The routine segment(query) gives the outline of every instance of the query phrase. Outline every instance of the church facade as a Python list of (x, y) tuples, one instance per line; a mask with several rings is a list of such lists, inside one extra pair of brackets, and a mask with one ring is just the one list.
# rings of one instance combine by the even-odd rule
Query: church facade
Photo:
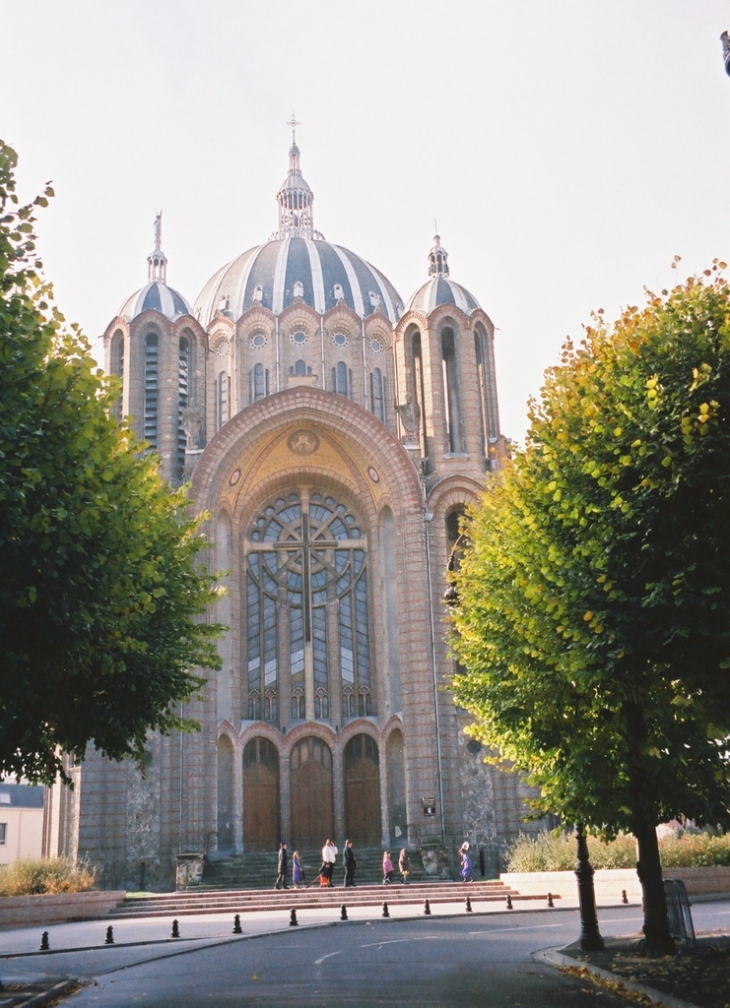
[(506, 453), (500, 429), (491, 320), (472, 294), (451, 278), (447, 253), (436, 236), (424, 284), (406, 301), (380, 272), (355, 253), (325, 240), (314, 228), (312, 191), (301, 173), (299, 148), (292, 142), (287, 177), (278, 193), (278, 228), (268, 241), (247, 251), (213, 276), (193, 305), (168, 285), (158, 219), (147, 285), (126, 301), (105, 332), (106, 368), (121, 379), (120, 415), (128, 415), (160, 460), (161, 474), (174, 486), (190, 479), (195, 508), (208, 513), (209, 561), (229, 589), (210, 617), (230, 627), (219, 645), (223, 668), (207, 675), (206, 695), (180, 712), (200, 722), (200, 732), (150, 738), (146, 779), (132, 765), (112, 763), (92, 751), (82, 766), (73, 768), (74, 792), (56, 790), (53, 847), (99, 864), (103, 885), (170, 888), (178, 855), (198, 851), (212, 858), (275, 850), (281, 839), (298, 849), (318, 849), (328, 836), (363, 846), (420, 849), (427, 870), (441, 873), (464, 838), (483, 850), (486, 872), (497, 872), (499, 853), (521, 828), (525, 788), (516, 776), (485, 764), (480, 746), (462, 734), (467, 720), (444, 687), (454, 664), (446, 642), (445, 571), (462, 515)]

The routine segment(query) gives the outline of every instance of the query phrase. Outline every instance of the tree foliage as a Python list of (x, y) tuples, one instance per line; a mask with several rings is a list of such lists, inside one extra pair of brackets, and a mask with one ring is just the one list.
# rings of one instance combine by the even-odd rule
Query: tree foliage
[(730, 419), (730, 290), (717, 261), (707, 275), (648, 298), (645, 307), (628, 307), (612, 327), (597, 312), (579, 347), (567, 342), (560, 365), (548, 371), (539, 402), (532, 404), (527, 445), (500, 482), (490, 485), (468, 528), (472, 544), (457, 573), (456, 648), (468, 671), (454, 679), (457, 700), (477, 716), (472, 732), (528, 773), (541, 792), (540, 808), (589, 825), (607, 838), (625, 829), (637, 836), (647, 872), (654, 825), (681, 816), (730, 827)]
[(67, 328), (40, 276), (33, 234), (33, 208), (46, 205), (51, 189), (28, 206), (20, 206), (14, 187), (15, 152), (0, 142), (0, 771), (50, 782), (61, 768), (61, 750), (82, 760), (89, 741), (115, 760), (129, 755), (142, 762), (147, 732), (193, 726), (177, 717), (172, 706), (197, 694), (204, 680), (188, 670), (219, 665), (213, 641), (219, 629), (202, 618), (217, 593), (214, 580), (200, 565), (199, 520), (188, 517), (185, 491), (171, 492), (157, 474), (154, 458), (142, 458), (142, 447), (126, 423), (118, 424), (109, 413), (119, 389), (94, 366), (87, 343), (75, 325)]

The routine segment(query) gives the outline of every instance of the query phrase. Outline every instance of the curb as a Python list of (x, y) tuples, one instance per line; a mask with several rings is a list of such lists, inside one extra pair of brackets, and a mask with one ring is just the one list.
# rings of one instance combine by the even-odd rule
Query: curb
[(83, 981), (78, 978), (70, 978), (59, 982), (47, 990), (33, 996), (27, 1000), (19, 1003), (16, 1008), (35, 1008), (38, 1006), (44, 1005), (62, 996), (76, 987), (80, 985), (84, 986), (89, 981)]
[(657, 1005), (669, 1008), (699, 1008), (695, 1005), (640, 983), (629, 981), (602, 968), (586, 962), (581, 962), (571, 957), (561, 954), (558, 947), (554, 947), (532, 953), (532, 958), (557, 968), (568, 967), (584, 969), (589, 973), (601, 979), (607, 980), (622, 987), (629, 992), (634, 992), (642, 995)]

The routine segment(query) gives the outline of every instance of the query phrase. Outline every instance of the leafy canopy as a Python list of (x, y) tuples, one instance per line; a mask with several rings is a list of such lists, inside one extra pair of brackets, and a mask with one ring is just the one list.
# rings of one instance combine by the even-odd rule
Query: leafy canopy
[(157, 474), (154, 459), (141, 457), (141, 446), (126, 423), (117, 424), (109, 413), (119, 388), (94, 367), (88, 344), (76, 326), (67, 327), (51, 300), (51, 289), (40, 280), (33, 233), (33, 208), (46, 205), (51, 188), (29, 205), (20, 206), (14, 186), (15, 152), (0, 141), (0, 772), (22, 774), (30, 779), (51, 781), (61, 769), (61, 750), (82, 760), (88, 741), (116, 760), (130, 755), (142, 763), (147, 732), (194, 726), (176, 716), (172, 706), (196, 696), (204, 680), (189, 673), (192, 667), (219, 667), (214, 641), (220, 629), (202, 617), (218, 593), (213, 578), (201, 567), (198, 555), (204, 543), (198, 531), (199, 519), (188, 518), (185, 491), (171, 492)]
[(539, 402), (531, 403), (528, 443), (499, 482), (491, 483), (468, 525), (471, 547), (456, 575), (455, 646), (467, 671), (453, 679), (457, 701), (477, 717), (472, 733), (529, 774), (541, 791), (540, 808), (589, 825), (606, 836), (681, 816), (730, 827), (730, 390), (730, 289), (717, 261), (707, 273), (658, 296), (648, 292), (645, 307), (628, 307), (612, 327), (597, 312), (579, 347), (567, 342), (560, 365), (548, 371)]

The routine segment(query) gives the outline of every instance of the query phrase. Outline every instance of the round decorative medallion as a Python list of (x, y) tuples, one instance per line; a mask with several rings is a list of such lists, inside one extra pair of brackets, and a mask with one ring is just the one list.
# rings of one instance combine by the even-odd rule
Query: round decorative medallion
[(381, 342), (377, 339), (372, 339), (370, 342), (370, 348), (373, 353), (380, 354), (383, 350), (383, 346)]
[(333, 335), (332, 340), (335, 344), (339, 346), (343, 346), (347, 345), (349, 341), (347, 335), (342, 332), (338, 332)]
[(236, 469), (231, 475), (229, 479), (229, 483), (231, 486), (235, 486), (239, 480), (241, 476), (241, 469)]
[(296, 344), (300, 345), (306, 343), (308, 339), (308, 337), (306, 333), (300, 330), (295, 332), (291, 336), (291, 340)]
[(250, 343), (253, 348), (260, 348), (264, 346), (267, 342), (266, 337), (264, 333), (259, 332), (254, 334), (251, 338)]
[(215, 347), (215, 352), (218, 357), (222, 357), (226, 356), (229, 352), (229, 343), (227, 340), (223, 340)]
[(311, 431), (307, 430), (297, 430), (289, 436), (287, 443), (290, 450), (294, 453), (300, 455), (308, 455), (312, 454), (318, 450), (320, 443), (319, 437)]
[(372, 466), (370, 466), (367, 471), (369, 476), (373, 482), (377, 483), (381, 480), (379, 474), (376, 469)]

